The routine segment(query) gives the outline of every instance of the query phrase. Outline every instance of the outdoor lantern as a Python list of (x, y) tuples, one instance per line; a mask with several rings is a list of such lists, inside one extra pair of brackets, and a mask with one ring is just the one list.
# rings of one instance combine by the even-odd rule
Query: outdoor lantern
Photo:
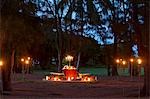
[(134, 61), (132, 57), (130, 60), (130, 62), (133, 62)]
[(26, 60), (25, 63), (27, 66), (29, 64), (29, 60)]
[(125, 65), (126, 63), (126, 61), (122, 61), (122, 64)]
[(30, 60), (32, 58), (29, 57), (26, 59)]
[(24, 62), (24, 60), (25, 59), (21, 58), (21, 62)]
[(118, 59), (116, 59), (116, 63), (119, 63), (121, 61)]
[(141, 59), (137, 59), (138, 64), (140, 65), (142, 62), (142, 60)]

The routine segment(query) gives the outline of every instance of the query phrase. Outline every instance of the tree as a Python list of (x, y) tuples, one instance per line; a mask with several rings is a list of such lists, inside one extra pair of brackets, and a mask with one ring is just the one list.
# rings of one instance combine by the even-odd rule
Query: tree
[(149, 23), (149, 2), (147, 1), (145, 1), (145, 8), (144, 6), (145, 10), (145, 17), (144, 15), (145, 18), (144, 23), (145, 21), (144, 28), (145, 40), (144, 38), (145, 42), (144, 46), (145, 44), (144, 51), (145, 53), (146, 51), (145, 55), (146, 63), (144, 69), (145, 70), (144, 81), (143, 92), (145, 96), (150, 96), (150, 60), (149, 62), (150, 58), (150, 52), (149, 48), (150, 50), (149, 44), (150, 46), (150, 36), (149, 31), (150, 33), (149, 28), (150, 24)]
[[(55, 37), (56, 35), (55, 40), (55, 46), (57, 50), (58, 67), (58, 71), (61, 72), (62, 64), (63, 53), (64, 54), (62, 51), (63, 51), (63, 38), (65, 30), (64, 30), (63, 26), (64, 22), (64, 18), (67, 14), (66, 12), (69, 10), (72, 5), (71, 5), (73, 1), (62, 0), (60, 1), (54, 0), (53, 2), (51, 1), (45, 0), (47, 1), (38, 1), (38, 3), (39, 11), (47, 13), (44, 17), (43, 15), (43, 18), (55, 20), (54, 21), (55, 26), (52, 28), (53, 32), (57, 33), (56, 34)], [(44, 7), (39, 5), (41, 4), (45, 5), (43, 6), (46, 7), (46, 10), (43, 10), (42, 7)]]
[(135, 41), (138, 46), (138, 55), (144, 59), (145, 60), (144, 67), (144, 84), (143, 88), (142, 93), (144, 96), (149, 96), (150, 94), (150, 84), (149, 86), (150, 80), (150, 70), (149, 53), (149, 1), (137, 0), (136, 2), (132, 0), (129, 2), (132, 3), (132, 11), (131, 9), (132, 17), (132, 21), (131, 25), (132, 24), (136, 34)]
[[(11, 0), (6, 0), (2, 2), (1, 9), (1, 36), (2, 34), (1, 41), (1, 46), (2, 57), (4, 61), (4, 65), (2, 69), (2, 76), (3, 92), (7, 91), (11, 91), (11, 73), (14, 63), (14, 54), (16, 50), (20, 51), (23, 55), (25, 52), (25, 50), (28, 54), (28, 51), (33, 43), (34, 41), (33, 37), (37, 32), (39, 33), (40, 31), (34, 29), (34, 27), (30, 26), (33, 24), (29, 22), (32, 20), (33, 22), (33, 20), (35, 21), (32, 15), (33, 15), (32, 11), (35, 10), (33, 3), (30, 2), (28, 7), (24, 7), (28, 5), (27, 3), (26, 5), (23, 1)], [(36, 25), (32, 25), (35, 26), (39, 26), (37, 23)], [(31, 8), (30, 11), (29, 10), (30, 7)], [(36, 21), (38, 24), (37, 20)]]

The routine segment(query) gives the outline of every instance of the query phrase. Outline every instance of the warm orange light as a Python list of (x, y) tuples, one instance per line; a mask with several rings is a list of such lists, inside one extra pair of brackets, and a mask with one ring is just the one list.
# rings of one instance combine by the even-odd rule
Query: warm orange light
[(21, 58), (21, 61), (24, 62), (24, 60), (25, 59)]
[(27, 60), (26, 59), (25, 64), (29, 64), (29, 60)]
[(130, 62), (133, 62), (134, 61), (132, 57), (130, 60)]
[(73, 60), (73, 56), (69, 55), (68, 56), (64, 58), (68, 61), (72, 61)]
[(73, 78), (75, 77), (71, 77), (71, 80), (75, 79)]
[(90, 77), (86, 77), (82, 80), (86, 82), (92, 81), (91, 80), (91, 78)]
[(91, 81), (90, 77), (89, 79), (88, 77), (87, 81)]
[(71, 81), (71, 77), (68, 77), (67, 81)]
[(142, 60), (141, 59), (137, 59), (138, 64), (140, 65), (142, 62)]
[(57, 81), (57, 79), (58, 78), (54, 77), (54, 81)]
[(3, 64), (3, 61), (1, 59), (0, 61), (0, 66), (4, 65)]
[(122, 57), (120, 60), (121, 61), (123, 61)]
[(50, 77), (46, 76), (46, 80), (49, 80), (49, 78)]
[(29, 57), (26, 59), (30, 60), (32, 58)]
[(122, 64), (125, 65), (126, 63), (126, 61), (122, 61)]
[(116, 59), (116, 63), (119, 63), (121, 61), (118, 59)]

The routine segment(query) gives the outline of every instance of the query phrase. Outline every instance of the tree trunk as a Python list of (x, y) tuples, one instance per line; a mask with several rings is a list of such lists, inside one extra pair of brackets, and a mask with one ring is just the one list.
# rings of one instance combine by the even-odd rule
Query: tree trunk
[(58, 51), (58, 72), (61, 72), (62, 58), (61, 57), (61, 51)]
[(113, 65), (112, 68), (112, 76), (117, 76), (118, 74), (116, 65)]
[(11, 73), (13, 73), (14, 66), (15, 60), (15, 49), (12, 50), (11, 61)]
[(80, 60), (81, 52), (79, 52), (78, 55), (76, 67), (78, 71)]
[[(149, 62), (150, 58), (148, 54), (146, 57), (146, 63), (144, 67), (144, 80), (143, 93), (141, 93), (145, 96), (150, 96), (150, 84), (149, 86), (150, 82), (150, 60)], [(148, 50), (147, 49), (147, 51), (148, 51)]]
[(150, 31), (149, 26), (149, 21), (150, 23), (149, 16), (149, 3), (150, 5), (149, 1), (145, 0), (145, 10), (144, 8), (145, 14), (145, 15), (144, 19), (145, 17), (144, 24), (145, 22), (144, 26), (145, 40), (145, 51), (144, 49), (145, 55), (144, 54), (146, 61), (146, 63), (144, 67), (144, 79), (143, 94), (145, 96), (149, 96), (150, 98), (150, 36), (149, 31), (150, 33), (149, 29)]
[(110, 64), (108, 64), (107, 67), (107, 73), (109, 77), (111, 75), (111, 71)]
[(2, 57), (4, 61), (4, 64), (2, 68), (2, 79), (3, 93), (10, 91), (11, 91), (12, 87), (11, 89), (11, 54), (7, 48), (5, 47), (3, 47), (2, 52)]
[[(114, 58), (115, 60), (118, 56), (117, 45), (117, 36), (115, 32), (114, 35), (114, 39), (115, 37), (114, 41), (114, 45), (113, 46), (114, 50), (113, 55), (114, 53)], [(113, 62), (114, 63), (112, 67), (112, 76), (114, 76), (118, 75), (117, 69), (117, 65), (114, 59)]]

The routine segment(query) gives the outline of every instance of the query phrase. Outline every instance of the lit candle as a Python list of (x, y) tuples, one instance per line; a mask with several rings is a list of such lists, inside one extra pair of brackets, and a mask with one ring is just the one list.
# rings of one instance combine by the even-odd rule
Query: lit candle
[(57, 81), (57, 79), (58, 78), (54, 77), (54, 81)]
[(46, 80), (50, 79), (48, 78), (50, 77), (46, 76)]
[(71, 77), (71, 80), (75, 79), (73, 78), (75, 77)]
[(92, 80), (88, 77), (87, 81), (88, 81)]
[(71, 78), (69, 76), (67, 80), (70, 81), (71, 81)]

